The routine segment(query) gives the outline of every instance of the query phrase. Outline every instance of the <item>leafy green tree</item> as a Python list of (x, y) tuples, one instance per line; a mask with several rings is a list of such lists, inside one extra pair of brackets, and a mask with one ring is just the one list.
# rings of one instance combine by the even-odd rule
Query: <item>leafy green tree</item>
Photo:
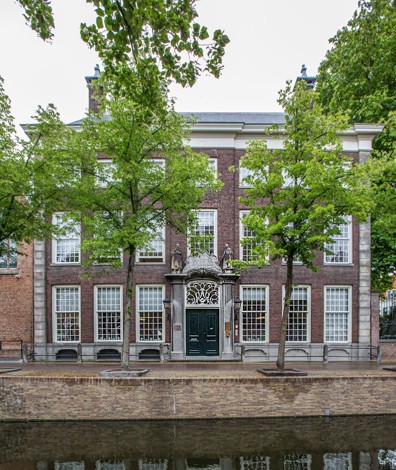
[(52, 8), (49, 0), (17, 0), (20, 5), (24, 10), (24, 16), (28, 25), (29, 25), (32, 30), (36, 31), (40, 38), (46, 41), (52, 39), (53, 35), (54, 21)]
[(62, 207), (66, 201), (65, 194), (69, 193), (76, 181), (76, 168), (73, 162), (64, 150), (64, 143), (70, 134), (70, 130), (62, 124), (54, 108), (50, 106), (46, 110), (39, 108), (36, 115), (39, 124), (28, 130), (30, 137), (28, 141), (18, 138), (10, 111), (10, 103), (4, 91), (2, 78), (0, 78), (0, 151), (0, 256), (9, 250), (8, 240), (12, 240), (17, 244), (31, 241), (35, 238), (47, 238), (52, 232), (51, 225), (46, 218), (57, 207)]
[(388, 117), (386, 126), (380, 136), (376, 139), (374, 147), (374, 155), (382, 165), (382, 170), (374, 180), (375, 199), (376, 203), (375, 210), (372, 217), (372, 286), (384, 292), (391, 289), (396, 276), (396, 112), (391, 112)]
[(385, 290), (390, 288), (394, 279), (390, 274), (395, 273), (396, 243), (395, 156), (396, 122), (395, 116), (396, 106), (396, 77), (394, 72), (396, 67), (396, 2), (392, 0), (360, 0), (352, 19), (330, 41), (332, 46), (319, 68), (317, 88), (321, 102), (327, 112), (346, 111), (352, 122), (383, 122), (385, 126), (382, 134), (374, 143), (374, 156), (380, 159), (383, 170), (373, 181), (377, 205), (372, 215), (372, 251), (373, 269), (372, 284), (374, 288)]
[(246, 180), (249, 187), (241, 201), (251, 210), (242, 223), (256, 235), (253, 251), (255, 260), (242, 264), (242, 267), (253, 265), (261, 266), (277, 259), (285, 260), (287, 268), (283, 314), (281, 326), (277, 364), (278, 369), (283, 370), (286, 337), (290, 304), (294, 279), (294, 262), (298, 260), (313, 271), (319, 270), (313, 261), (317, 251), (326, 251), (326, 244), (333, 241), (332, 237), (339, 233), (338, 225), (344, 222), (346, 216), (355, 216), (359, 221), (367, 218), (371, 206), (367, 169), (353, 161), (343, 153), (338, 134), (348, 125), (345, 117), (340, 114), (325, 116), (316, 99), (316, 93), (312, 90), (306, 90), (303, 80), (292, 91), (290, 83), (280, 93), (279, 102), (286, 114), (286, 121), (283, 129), (272, 128), (270, 132), (279, 134), (283, 141), (283, 149), (270, 151), (265, 140), (252, 141), (242, 159), (242, 166), (251, 171)]
[[(223, 31), (217, 28), (210, 37), (208, 28), (197, 21), (196, 0), (84, 0), (88, 3), (92, 3), (95, 9), (96, 21), (93, 25), (81, 24), (81, 37), (88, 45), (96, 50), (107, 70), (122, 64), (133, 65), (138, 72), (141, 81), (168, 78), (174, 80), (184, 86), (192, 86), (203, 71), (219, 78), (222, 68), (222, 61), (229, 39)], [(51, 40), (53, 36), (54, 22), (53, 13), (49, 0), (17, 0), (24, 10), (24, 16), (28, 24), (44, 40)]]
[[(136, 90), (138, 102), (130, 98), (107, 99), (102, 105), (110, 115), (91, 113), (83, 122), (81, 132), (75, 134), (71, 151), (82, 158), (83, 178), (72, 205), (71, 219), (80, 220), (85, 234), (82, 241), (82, 249), (86, 254), (86, 266), (105, 263), (114, 267), (121, 267), (125, 255), (127, 264), (126, 275), (127, 298), (123, 321), (123, 341), (122, 366), (127, 369), (129, 362), (130, 323), (134, 313), (134, 268), (138, 251), (147, 250), (158, 235), (158, 228), (166, 225), (184, 233), (194, 220), (194, 213), (208, 188), (218, 188), (219, 183), (209, 165), (207, 155), (194, 153), (184, 142), (188, 137), (188, 123), (166, 103), (166, 96), (146, 108), (140, 104), (140, 91)], [(112, 160), (106, 163), (97, 158), (98, 155)]]
[(110, 68), (115, 64), (133, 64), (139, 74), (141, 80), (158, 76), (170, 78), (180, 84), (192, 86), (203, 71), (219, 77), (222, 67), (222, 60), (229, 38), (220, 30), (214, 31), (211, 39), (207, 28), (197, 22), (196, 0), (86, 0), (94, 4), (97, 16), (95, 25), (81, 24), (81, 37), (97, 51), (106, 68)]
[(390, 111), (396, 110), (396, 77), (394, 72), (396, 65), (396, 4), (394, 0), (359, 0), (358, 9), (346, 26), (341, 29), (330, 41), (331, 47), (319, 68), (319, 74), (317, 80), (317, 90), (320, 96), (320, 100), (326, 110), (333, 112), (344, 111), (348, 113), (352, 122), (379, 122), (387, 118)]
[[(159, 115), (159, 106), (170, 79), (185, 85), (193, 85), (201, 72), (208, 72), (217, 77), (221, 71), (225, 45), (229, 42), (227, 36), (218, 29), (210, 42), (207, 28), (196, 22), (195, 0), (179, 0), (170, 2), (161, 0), (85, 0), (94, 5), (97, 16), (95, 25), (81, 25), (82, 38), (95, 48), (105, 64), (108, 90), (113, 96), (120, 95), (127, 100), (129, 96), (145, 108), (147, 124), (149, 113), (148, 109), (153, 106), (153, 115)], [(49, 149), (57, 149), (53, 155), (62, 153), (63, 141), (71, 131), (61, 123), (54, 107), (50, 107), (46, 110), (39, 108), (37, 119), (40, 125), (30, 128), (31, 141), (27, 144), (17, 139), (10, 110), (9, 100), (4, 91), (3, 82), (0, 76), (0, 156), (1, 202), (0, 241), (11, 237), (16, 241), (29, 241), (38, 236), (48, 236), (50, 232), (46, 219), (50, 196), (55, 205), (61, 206), (66, 196), (56, 197), (66, 184), (74, 182), (60, 172), (75, 165), (71, 158), (68, 164), (63, 157), (57, 169), (55, 160), (44, 154)], [(44, 40), (51, 40), (53, 36), (54, 22), (52, 9), (48, 0), (17, 0), (24, 10), (24, 16), (28, 24)], [(167, 104), (162, 103), (164, 116), (168, 114)], [(40, 155), (40, 163), (32, 158), (33, 154)], [(50, 140), (56, 136), (61, 139), (58, 144)], [(34, 180), (34, 198), (32, 189)]]

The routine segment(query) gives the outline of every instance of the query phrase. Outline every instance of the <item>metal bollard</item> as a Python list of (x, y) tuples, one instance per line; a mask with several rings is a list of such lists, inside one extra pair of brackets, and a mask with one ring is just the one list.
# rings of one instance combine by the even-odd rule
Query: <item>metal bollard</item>
[(326, 343), (326, 345), (324, 345), (323, 350), (323, 363), (326, 364), (328, 363), (328, 361), (329, 347)]

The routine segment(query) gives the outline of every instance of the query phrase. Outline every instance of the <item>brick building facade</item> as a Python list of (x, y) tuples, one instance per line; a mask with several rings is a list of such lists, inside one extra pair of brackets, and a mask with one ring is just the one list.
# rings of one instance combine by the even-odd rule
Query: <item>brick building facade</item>
[(0, 358), (21, 357), (20, 354), (21, 341), (29, 344), (33, 342), (33, 267), (32, 244), (22, 244), (18, 249), (18, 254), (13, 253), (13, 248), (0, 257)]
[[(136, 301), (130, 341), (130, 358), (134, 360), (160, 356), (168, 360), (275, 360), (281, 320), (283, 288), (286, 278), (286, 266), (279, 260), (261, 269), (252, 268), (236, 275), (222, 260), (225, 247), (231, 248), (233, 257), (240, 259), (249, 254), (240, 244), (241, 238), (250, 236), (242, 224), (246, 208), (237, 199), (244, 193), (243, 171), (230, 171), (230, 166), (239, 170), (239, 162), (249, 140), (262, 139), (264, 129), (271, 125), (284, 123), (283, 113), (197, 113), (198, 122), (192, 128), (190, 145), (194, 150), (205, 152), (210, 158), (224, 185), (218, 194), (208, 193), (198, 211), (198, 233), (214, 237), (206, 253), (198, 256), (189, 256), (186, 238), (166, 227), (148, 252), (140, 252), (134, 274)], [(334, 245), (334, 257), (318, 252), (315, 263), (321, 270), (316, 274), (301, 265), (295, 265), (295, 279), (286, 349), (286, 360), (322, 360), (325, 347), (330, 358), (345, 360), (370, 359), (370, 347), (379, 341), (372, 333), (376, 321), (371, 312), (370, 279), (370, 227), (368, 223), (359, 225), (353, 220), (346, 220)], [(121, 350), (122, 330), (122, 311), (125, 305), (125, 267), (91, 279), (81, 278), (82, 272), (79, 234), (71, 234), (63, 239), (35, 243), (34, 336), (36, 359), (50, 359), (82, 355), (83, 360), (117, 356)], [(379, 130), (374, 125), (356, 124), (342, 135), (344, 151), (359, 161), (364, 161), (370, 153), (372, 140)], [(281, 141), (270, 136), (266, 139), (270, 148), (279, 148)], [(96, 106), (90, 95), (90, 107)], [(71, 126), (81, 125), (78, 120)], [(96, 77), (87, 77), (88, 82)]]

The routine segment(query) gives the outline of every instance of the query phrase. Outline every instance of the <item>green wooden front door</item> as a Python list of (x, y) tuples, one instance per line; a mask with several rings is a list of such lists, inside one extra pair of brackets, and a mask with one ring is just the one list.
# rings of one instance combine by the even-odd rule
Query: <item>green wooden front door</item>
[(186, 310), (186, 329), (187, 341), (186, 354), (189, 356), (219, 356), (219, 314), (218, 310), (211, 309), (193, 310)]

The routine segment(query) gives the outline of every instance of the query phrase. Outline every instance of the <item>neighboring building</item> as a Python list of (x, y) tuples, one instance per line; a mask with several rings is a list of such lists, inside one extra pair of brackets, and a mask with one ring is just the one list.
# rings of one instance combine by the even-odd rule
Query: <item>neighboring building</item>
[[(240, 246), (240, 240), (251, 235), (242, 222), (247, 209), (237, 200), (244, 192), (244, 172), (239, 170), (239, 162), (249, 140), (262, 139), (265, 127), (285, 122), (283, 113), (196, 113), (197, 123), (192, 127), (191, 144), (194, 150), (206, 152), (225, 185), (219, 194), (208, 193), (198, 212), (199, 234), (213, 236), (205, 254), (198, 256), (188, 256), (186, 238), (167, 228), (153, 244), (152, 250), (139, 253), (135, 270), (136, 314), (132, 321), (130, 344), (131, 360), (160, 356), (169, 360), (233, 360), (238, 359), (263, 361), (276, 359), (282, 310), (283, 287), (286, 277), (286, 267), (279, 260), (263, 268), (246, 270), (237, 276), (227, 265), (227, 245), (238, 259), (249, 259), (249, 246)], [(352, 360), (368, 360), (371, 356), (371, 347), (379, 342), (372, 326), (378, 321), (378, 314), (372, 316), (370, 290), (370, 227), (368, 223), (359, 225), (353, 219), (346, 219), (332, 247), (334, 255), (317, 254), (316, 263), (320, 270), (317, 274), (300, 265), (295, 266), (295, 286), (292, 299), (286, 349), (286, 359), (323, 360), (324, 345), (328, 345), (329, 359)], [(125, 303), (125, 269), (112, 270), (110, 274), (94, 279), (81, 278), (80, 234), (76, 232), (50, 243), (35, 243), (35, 256), (37, 260), (45, 259), (45, 263), (37, 263), (35, 268), (34, 305), (35, 316), (34, 331), (35, 354), (37, 359), (71, 358), (81, 354), (84, 361), (117, 356), (121, 350), (122, 330), (122, 313)], [(341, 136), (345, 152), (362, 162), (370, 154), (372, 138), (379, 132), (378, 127), (370, 124), (356, 124)], [(280, 148), (281, 140), (267, 136), (268, 148)], [(233, 172), (228, 169), (233, 166), (239, 171)], [(71, 126), (79, 127), (79, 120)], [(88, 83), (97, 76), (87, 78)], [(91, 108), (95, 105), (91, 97)]]
[(31, 344), (33, 341), (33, 267), (32, 244), (22, 244), (18, 248), (12, 240), (8, 240), (6, 244), (6, 253), (0, 257), (0, 359), (14, 359), (21, 358), (22, 350), (22, 344)]

